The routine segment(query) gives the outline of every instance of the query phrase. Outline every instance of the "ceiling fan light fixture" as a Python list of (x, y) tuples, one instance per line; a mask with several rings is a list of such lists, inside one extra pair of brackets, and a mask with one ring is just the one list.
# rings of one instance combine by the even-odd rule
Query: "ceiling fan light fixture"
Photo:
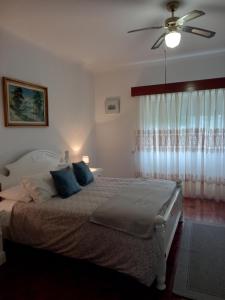
[(180, 43), (181, 38), (181, 34), (179, 32), (175, 31), (172, 31), (167, 34), (166, 33), (165, 40), (166, 46), (170, 48), (174, 48), (178, 46)]

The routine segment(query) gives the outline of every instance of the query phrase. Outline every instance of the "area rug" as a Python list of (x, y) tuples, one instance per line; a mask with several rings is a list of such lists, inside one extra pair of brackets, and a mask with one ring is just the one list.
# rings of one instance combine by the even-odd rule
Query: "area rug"
[(189, 299), (202, 300), (225, 300), (225, 226), (221, 225), (197, 223), (189, 221), (184, 222), (184, 228), (181, 241), (181, 246), (179, 250), (178, 263), (175, 278), (173, 290), (174, 293)]

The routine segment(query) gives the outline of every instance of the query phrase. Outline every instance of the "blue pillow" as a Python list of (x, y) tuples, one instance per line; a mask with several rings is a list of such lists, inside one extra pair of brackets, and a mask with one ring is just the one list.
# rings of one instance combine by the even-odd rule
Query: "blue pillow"
[(80, 191), (81, 189), (72, 171), (69, 167), (63, 169), (55, 171), (50, 171), (51, 174), (55, 185), (55, 187), (58, 193), (61, 198), (66, 198)]
[(84, 186), (90, 183), (94, 180), (94, 177), (88, 166), (85, 162), (81, 161), (81, 162), (71, 164), (73, 165), (73, 167), (74, 173), (76, 177), (79, 184), (83, 186)]

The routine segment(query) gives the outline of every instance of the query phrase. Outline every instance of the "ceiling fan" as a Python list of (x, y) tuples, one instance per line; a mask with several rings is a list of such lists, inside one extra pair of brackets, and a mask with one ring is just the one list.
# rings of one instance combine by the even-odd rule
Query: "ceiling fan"
[(179, 45), (181, 37), (180, 31), (182, 31), (190, 33), (201, 36), (206, 38), (210, 38), (214, 36), (215, 32), (208, 30), (196, 27), (186, 26), (185, 24), (188, 22), (205, 14), (204, 11), (194, 10), (181, 17), (177, 17), (173, 14), (179, 6), (179, 1), (171, 1), (167, 3), (167, 9), (171, 12), (171, 16), (165, 20), (164, 26), (153, 26), (136, 29), (127, 32), (130, 33), (153, 29), (160, 29), (164, 27), (165, 31), (158, 39), (154, 44), (151, 49), (155, 49), (159, 48), (164, 41), (165, 40), (167, 47), (173, 48)]

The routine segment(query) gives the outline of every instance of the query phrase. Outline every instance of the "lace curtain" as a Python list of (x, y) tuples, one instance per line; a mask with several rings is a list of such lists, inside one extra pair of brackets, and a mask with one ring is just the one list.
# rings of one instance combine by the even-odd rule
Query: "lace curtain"
[(171, 179), (175, 180), (179, 179), (183, 181), (183, 191), (185, 196), (189, 197), (221, 200), (225, 200), (225, 89), (217, 89), (215, 90), (210, 90), (163, 94), (147, 96), (141, 96), (139, 102), (139, 124), (136, 136), (136, 175), (157, 178)]

